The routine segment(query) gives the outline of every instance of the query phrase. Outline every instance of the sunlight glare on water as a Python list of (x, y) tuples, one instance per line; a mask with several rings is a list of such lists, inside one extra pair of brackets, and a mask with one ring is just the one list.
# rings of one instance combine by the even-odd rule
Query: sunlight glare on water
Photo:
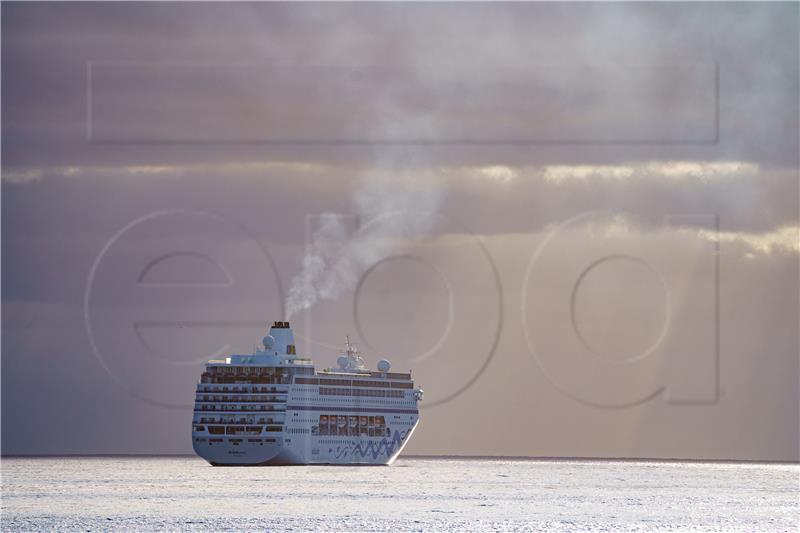
[(153, 529), (214, 530), (461, 530), (470, 529), (584, 531), (795, 531), (800, 525), (800, 465), (756, 464), (400, 458), (392, 467), (303, 466), (287, 467), (211, 467), (195, 457), (56, 457), (48, 458), (6, 458), (2, 460), (2, 530), (149, 530)]

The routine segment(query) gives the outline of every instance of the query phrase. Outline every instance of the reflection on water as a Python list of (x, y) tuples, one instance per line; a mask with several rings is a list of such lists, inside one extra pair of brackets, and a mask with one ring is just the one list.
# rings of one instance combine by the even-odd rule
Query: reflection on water
[(406, 530), (545, 529), (566, 531), (603, 530), (687, 530), (760, 531), (795, 530), (799, 524), (799, 465), (463, 459), (399, 459), (394, 466), (377, 468), (322, 466), (215, 468), (194, 457), (57, 457), (49, 458), (6, 458), (2, 460), (2, 529), (193, 529)]

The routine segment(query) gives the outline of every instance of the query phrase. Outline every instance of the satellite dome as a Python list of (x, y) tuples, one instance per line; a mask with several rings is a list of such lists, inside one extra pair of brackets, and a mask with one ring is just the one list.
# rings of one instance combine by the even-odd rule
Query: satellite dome
[(387, 360), (385, 359), (381, 359), (378, 363), (377, 367), (380, 372), (387, 372), (389, 371), (391, 367), (391, 363)]
[(273, 349), (275, 342), (275, 338), (270, 335), (266, 335), (262, 340), (265, 349), (269, 351)]
[(348, 365), (348, 358), (344, 356), (342, 356), (337, 359), (337, 364), (338, 364), (340, 368), (346, 368)]

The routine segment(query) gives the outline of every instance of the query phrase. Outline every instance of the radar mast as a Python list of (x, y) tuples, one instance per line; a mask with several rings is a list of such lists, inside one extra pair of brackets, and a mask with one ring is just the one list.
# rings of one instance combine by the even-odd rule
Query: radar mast
[(365, 362), (364, 361), (355, 345), (351, 341), (349, 335), (346, 335), (345, 340), (345, 350), (343, 356), (339, 358), (338, 362), (340, 367), (347, 370), (362, 370), (366, 368)]

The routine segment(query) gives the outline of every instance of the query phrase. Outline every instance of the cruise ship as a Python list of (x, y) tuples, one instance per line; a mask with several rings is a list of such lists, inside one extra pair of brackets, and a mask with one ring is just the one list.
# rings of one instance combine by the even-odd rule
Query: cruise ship
[(196, 453), (212, 465), (262, 465), (341, 464), (389, 465), (394, 461), (408, 442), (419, 421), (418, 405), (424, 395), (422, 389), (415, 386), (410, 373), (390, 372), (390, 363), (384, 359), (379, 362), (376, 370), (369, 370), (354, 345), (347, 338), (342, 356), (337, 359), (338, 367), (316, 371), (312, 360), (297, 355), (293, 331), (288, 322), (275, 322), (252, 355), (233, 355), (207, 362), (196, 389), (192, 429), (193, 447)]

